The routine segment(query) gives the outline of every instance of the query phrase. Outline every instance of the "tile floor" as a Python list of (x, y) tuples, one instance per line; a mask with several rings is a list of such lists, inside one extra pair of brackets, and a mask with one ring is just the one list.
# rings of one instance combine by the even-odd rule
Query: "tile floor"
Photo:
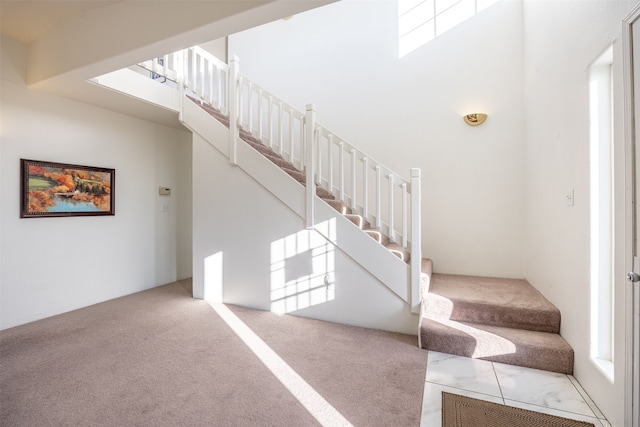
[(605, 418), (573, 376), (457, 356), (429, 351), (422, 408), (421, 427), (441, 427), (441, 391), (448, 392), (568, 418), (591, 422), (597, 427), (611, 427)]

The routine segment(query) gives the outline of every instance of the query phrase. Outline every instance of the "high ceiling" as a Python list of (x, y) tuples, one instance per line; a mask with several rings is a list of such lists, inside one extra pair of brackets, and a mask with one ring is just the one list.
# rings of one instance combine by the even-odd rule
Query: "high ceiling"
[(0, 0), (0, 33), (25, 43), (30, 43), (36, 39), (59, 22), (79, 15), (92, 9), (106, 6), (122, 0)]
[(23, 80), (29, 87), (150, 121), (181, 128), (175, 111), (93, 84), (91, 79), (129, 66), (139, 61), (206, 41), (213, 40), (287, 16), (330, 3), (337, 0), (308, 0), (302, 1), (280, 0), (0, 0), (0, 34), (28, 46), (9, 48), (7, 52), (27, 52)]

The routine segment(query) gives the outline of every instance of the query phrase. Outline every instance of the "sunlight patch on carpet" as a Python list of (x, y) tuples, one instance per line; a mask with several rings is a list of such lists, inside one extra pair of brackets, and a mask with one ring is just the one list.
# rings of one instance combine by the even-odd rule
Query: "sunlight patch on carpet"
[(230, 310), (224, 304), (210, 303), (214, 310), (273, 374), (292, 394), (322, 426), (353, 426), (350, 422), (345, 418), (296, 372), (252, 330)]

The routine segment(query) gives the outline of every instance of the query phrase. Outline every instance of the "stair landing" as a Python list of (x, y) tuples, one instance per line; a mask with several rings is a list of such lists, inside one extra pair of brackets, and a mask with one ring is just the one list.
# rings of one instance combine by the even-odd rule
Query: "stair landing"
[(423, 317), (420, 329), (422, 347), (429, 350), (556, 372), (571, 374), (573, 370), (573, 350), (559, 334), (560, 326), (560, 312), (525, 280), (433, 274), (429, 292), (423, 296)]

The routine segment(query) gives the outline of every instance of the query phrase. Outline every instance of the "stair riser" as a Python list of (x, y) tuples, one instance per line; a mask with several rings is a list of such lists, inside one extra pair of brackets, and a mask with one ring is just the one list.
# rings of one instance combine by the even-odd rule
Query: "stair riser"
[(279, 167), (283, 169), (287, 168), (291, 169), (296, 167), (289, 162), (280, 158), (271, 155), (267, 153), (263, 153), (267, 158)]
[[(524, 333), (517, 339), (508, 337), (504, 338), (499, 336), (497, 331), (489, 329), (481, 339), (482, 343), (478, 346), (478, 338), (454, 328), (430, 319), (424, 319), (421, 329), (421, 341), (423, 349), (513, 365), (567, 374), (573, 374), (574, 355), (573, 350), (556, 334), (550, 334), (538, 332), (530, 332), (530, 338)], [(543, 342), (548, 338), (550, 342)]]
[(538, 310), (528, 310), (520, 308), (500, 306), (495, 306), (470, 302), (451, 301), (438, 295), (428, 294), (425, 299), (424, 312), (434, 318), (444, 318), (455, 321), (475, 323), (544, 332), (555, 333), (560, 333), (560, 315), (559, 311), (542, 312)]

